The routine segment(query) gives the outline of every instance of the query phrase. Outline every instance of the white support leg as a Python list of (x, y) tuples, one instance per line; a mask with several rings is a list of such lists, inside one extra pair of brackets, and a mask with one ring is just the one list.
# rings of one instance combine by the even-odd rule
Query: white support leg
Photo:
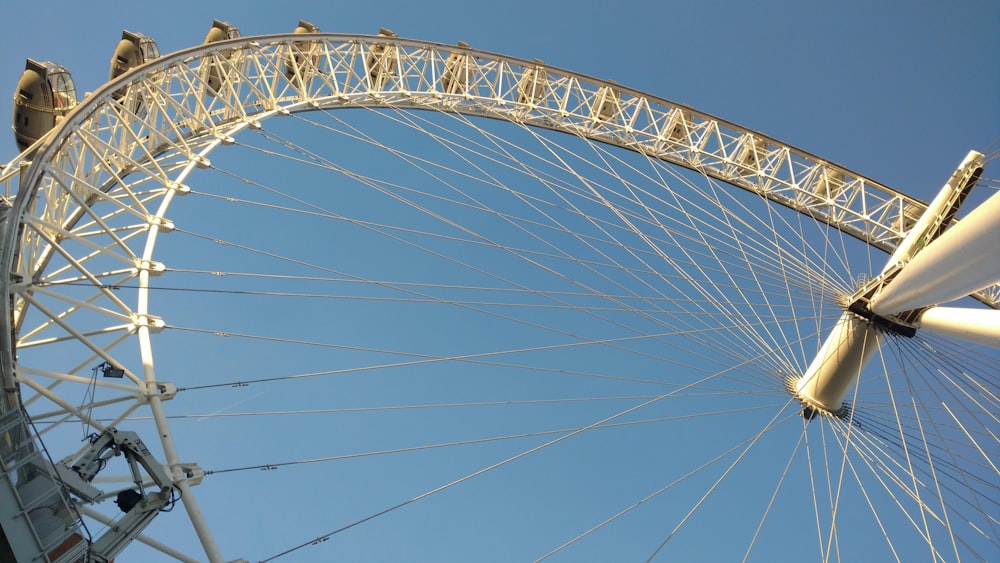
[(800, 400), (810, 407), (834, 414), (842, 409), (844, 400), (847, 394), (857, 381), (864, 367), (879, 347), (881, 333), (869, 323), (852, 313), (845, 312), (803, 376), (796, 382), (795, 391)]
[[(172, 548), (145, 535), (140, 534), (135, 538), (139, 541), (183, 563), (200, 563), (197, 559), (188, 556)], [(95, 510), (91, 509), (85, 505), (78, 505), (77, 508), (85, 515), (109, 527), (116, 525), (114, 519), (108, 517)]]
[(935, 307), (925, 311), (920, 318), (920, 329), (956, 339), (975, 343), (1000, 349), (1000, 310), (945, 307)]
[(886, 265), (887, 269), (897, 264), (907, 262), (919, 251), (938, 236), (948, 226), (946, 219), (953, 217), (982, 173), (984, 155), (977, 151), (970, 151), (918, 220), (894, 251)]
[(919, 252), (905, 265), (900, 273), (872, 298), (871, 308), (876, 314), (885, 316), (952, 301), (989, 286), (1000, 280), (1000, 193), (997, 193)]
[[(895, 314), (917, 310), (944, 301), (964, 296), (995, 283), (1000, 277), (1000, 193), (952, 228), (946, 228), (981, 174), (983, 154), (971, 151), (893, 254), (883, 271), (889, 281), (875, 280), (886, 285), (870, 287), (873, 295), (862, 292), (844, 313), (804, 374), (792, 384), (794, 394), (804, 406), (803, 415), (810, 417), (817, 411), (832, 415), (843, 414), (844, 399), (857, 382), (864, 368), (879, 347), (886, 330), (909, 336), (902, 328), (912, 328), (910, 320), (894, 319)], [(924, 328), (971, 336), (976, 342), (998, 339), (996, 317), (978, 317), (974, 322), (968, 314), (951, 316), (946, 311), (925, 314)], [(901, 265), (898, 275), (887, 275)]]

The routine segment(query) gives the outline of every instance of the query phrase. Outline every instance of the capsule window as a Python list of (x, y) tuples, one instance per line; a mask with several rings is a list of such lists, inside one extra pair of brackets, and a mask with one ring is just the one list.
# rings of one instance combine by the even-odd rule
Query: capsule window
[(143, 53), (144, 61), (149, 61), (160, 57), (157, 45), (154, 41), (151, 40), (147, 41), (142, 41), (140, 44), (140, 49)]
[(71, 80), (66, 73), (60, 72), (56, 73), (52, 73), (48, 75), (48, 84), (53, 94), (53, 107), (56, 109), (68, 109), (74, 106), (76, 102), (76, 96), (75, 87)]
[[(206, 86), (206, 95), (216, 96), (221, 89), (223, 84), (229, 80), (228, 71), (221, 65), (211, 58), (207, 58), (202, 61), (201, 76)], [(206, 36), (204, 44), (208, 44), (229, 39), (240, 37), (238, 28), (225, 22), (214, 20), (213, 25)], [(226, 49), (219, 53), (218, 57), (234, 61), (238, 52), (234, 49)]]

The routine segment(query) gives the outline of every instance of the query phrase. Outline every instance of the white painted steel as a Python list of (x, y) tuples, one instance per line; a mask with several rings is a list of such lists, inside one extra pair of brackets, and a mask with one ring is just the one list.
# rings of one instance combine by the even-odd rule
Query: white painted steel
[[(984, 214), (978, 210), (962, 223), (960, 233), (972, 233), (959, 237), (945, 232), (943, 252), (936, 251), (940, 243), (936, 237), (946, 218), (953, 216), (965, 195), (963, 191), (973, 176), (982, 168), (983, 154), (971, 150), (889, 259), (883, 272), (901, 263), (905, 263), (902, 273), (888, 283), (882, 294), (894, 291), (888, 286), (907, 288), (918, 293), (935, 288), (935, 284), (927, 278), (932, 270), (954, 281), (947, 289), (951, 291), (962, 283), (978, 284), (956, 296), (961, 297), (988, 286), (1000, 278), (1000, 274), (993, 276), (991, 268), (1000, 270), (1000, 216), (995, 210)], [(806, 403), (832, 413), (839, 411), (848, 392), (857, 382), (865, 366), (879, 346), (881, 332), (867, 321), (849, 312), (845, 312), (806, 372), (796, 383), (796, 391), (799, 398)], [(965, 242), (966, 237), (981, 238), (989, 243), (967, 251), (956, 250), (952, 241)], [(948, 257), (951, 268), (937, 265), (938, 261), (932, 261), (915, 275), (907, 273), (914, 263), (923, 264), (925, 254), (940, 260)], [(877, 308), (874, 300), (870, 306), (876, 314), (887, 315), (918, 308), (924, 305), (902, 308)], [(993, 277), (984, 283), (974, 276), (984, 273)], [(898, 286), (901, 276), (905, 281), (908, 285)], [(962, 269), (955, 257), (963, 257)], [(968, 331), (976, 335), (982, 331)], [(976, 272), (967, 271), (971, 266)]]
[(971, 342), (1000, 349), (1000, 310), (977, 309), (953, 307), (934, 307), (925, 311), (920, 318), (920, 330), (927, 331), (964, 341)]
[[(157, 385), (150, 339), (152, 313), (146, 304), (151, 262), (157, 233), (166, 228), (165, 213), (188, 171), (205, 163), (208, 152), (243, 128), (259, 128), (259, 121), (275, 114), (350, 107), (385, 107), (433, 110), (496, 118), (552, 129), (618, 146), (683, 166), (771, 199), (884, 250), (892, 250), (926, 208), (924, 204), (790, 146), (684, 106), (559, 69), (463, 48), (465, 69), (460, 75), (445, 73), (456, 47), (422, 42), (358, 36), (316, 35), (313, 40), (324, 61), (338, 69), (339, 75), (298, 76), (292, 82), (281, 77), (281, 67), (297, 36), (247, 38), (190, 49), (130, 73), (128, 84), (117, 82), (105, 86), (84, 102), (74, 117), (39, 150), (39, 162), (26, 172), (12, 165), (0, 179), (9, 193), (19, 179), (26, 182), (7, 227), (7, 238), (19, 246), (4, 248), (3, 264), (30, 281), (59, 249), (44, 233), (53, 225), (66, 231), (86, 216), (86, 202), (120, 186), (137, 202), (132, 185), (150, 193), (162, 185), (162, 195), (142, 201), (153, 212), (138, 218), (137, 232), (148, 233), (147, 245), (132, 277), (140, 287), (135, 315), (146, 389)], [(853, 314), (845, 313), (795, 388), (807, 403), (831, 412), (839, 411), (864, 366), (878, 348), (881, 335)], [(152, 390), (147, 400), (155, 417), (167, 459), (200, 536), (206, 529), (181, 470), (160, 399)], [(194, 85), (199, 85), (203, 56), (224, 67), (229, 79), (208, 99)], [(393, 70), (379, 73), (356, 63), (388, 41), (396, 47)], [(143, 117), (122, 109), (109, 95), (127, 86), (145, 105)], [(17, 286), (1, 281), (13, 300), (15, 324), (29, 301), (30, 284)], [(517, 87), (530, 70), (536, 73), (543, 67), (546, 85), (525, 98)], [(191, 92), (169, 92), (162, 89), (169, 84), (192, 84)], [(221, 560), (211, 541), (201, 537), (211, 560)], [(997, 306), (995, 289), (980, 298)], [(35, 210), (27, 204), (36, 199), (44, 204)], [(238, 63), (225, 62), (238, 49)], [(112, 246), (125, 246), (116, 234)], [(460, 76), (445, 85), (445, 77)]]
[(862, 371), (879, 347), (882, 334), (865, 320), (850, 312), (844, 312), (805, 373), (796, 383), (795, 388), (798, 396), (808, 404), (833, 414), (838, 413), (844, 405), (844, 399), (857, 382)]
[(900, 273), (872, 298), (871, 309), (878, 315), (889, 315), (956, 300), (996, 283), (1000, 278), (1000, 194), (998, 192), (914, 256), (903, 268)]
[(949, 180), (943, 187), (908, 234), (893, 252), (886, 265), (886, 270), (898, 264), (907, 262), (929, 242), (927, 238), (935, 235), (945, 217), (953, 216), (961, 202), (961, 191), (965, 186), (976, 169), (981, 169), (984, 155), (977, 151), (970, 151), (957, 168)]
[[(926, 204), (849, 170), (764, 135), (676, 103), (581, 74), (468, 48), (468, 84), (458, 93), (445, 70), (456, 47), (426, 42), (373, 36), (315, 34), (309, 41), (326, 65), (338, 69), (335, 77), (321, 72), (290, 81), (280, 73), (288, 52), (302, 36), (288, 35), (243, 38), (209, 44), (165, 56), (129, 74), (130, 80), (110, 83), (85, 100), (70, 123), (87, 146), (63, 146), (65, 139), (52, 137), (58, 151), (79, 150), (114, 155), (109, 161), (124, 163), (130, 158), (143, 159), (177, 133), (185, 137), (179, 148), (191, 156), (206, 140), (203, 135), (227, 137), (231, 128), (274, 113), (277, 107), (283, 112), (344, 107), (411, 107), (493, 117), (562, 131), (616, 145), (702, 172), (797, 210), (886, 251), (892, 251), (926, 209)], [(200, 84), (201, 59), (241, 53), (225, 66), (232, 80), (207, 105), (196, 92), (168, 101), (149, 103), (169, 93), (162, 89), (171, 84)], [(379, 43), (394, 43), (397, 61), (394, 74), (372, 82), (363, 63), (366, 52)], [(146, 100), (145, 110), (172, 116), (172, 120), (158, 121), (126, 113), (110, 94), (131, 87), (135, 98)], [(526, 97), (519, 87), (523, 75), (544, 70), (545, 84)], [(17, 166), (8, 166), (0, 177), (6, 195), (15, 193)], [(80, 183), (108, 173), (107, 168), (72, 170)], [(147, 121), (141, 128), (156, 130), (150, 135), (130, 131), (138, 118)], [(122, 146), (105, 146), (107, 136), (128, 141)], [(614, 90), (617, 95), (610, 105), (605, 93)], [(602, 112), (592, 111), (599, 100)]]
[[(136, 330), (139, 343), (140, 356), (150, 409), (154, 419), (166, 460), (166, 465), (175, 484), (181, 494), (181, 500), (209, 561), (213, 563), (222, 563), (224, 559), (181, 466), (181, 462), (161, 399), (157, 391), (158, 384), (151, 340), (151, 319), (149, 307), (150, 268), (140, 268), (138, 272), (138, 296), (136, 308)], [(152, 264), (157, 238), (161, 231), (161, 222), (151, 222), (140, 264)], [(177, 193), (177, 190), (168, 190), (161, 201), (156, 217), (163, 217)], [(183, 181), (195, 166), (196, 158), (180, 172), (177, 181)], [(203, 150), (206, 154), (219, 143), (215, 142)]]

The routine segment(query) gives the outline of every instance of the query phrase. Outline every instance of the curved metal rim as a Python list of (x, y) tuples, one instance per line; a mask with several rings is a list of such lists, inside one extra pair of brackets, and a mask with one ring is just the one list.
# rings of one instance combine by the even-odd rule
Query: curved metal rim
[[(577, 82), (591, 91), (607, 88), (636, 101), (659, 106), (666, 112), (680, 110), (684, 118), (698, 119), (730, 129), (737, 134), (775, 147), (774, 153), (782, 151), (815, 163), (826, 172), (839, 174), (841, 178), (854, 178), (858, 184), (899, 199), (900, 214), (919, 215), (927, 204), (858, 175), (846, 168), (829, 163), (811, 154), (693, 108), (606, 81), (541, 63), (470, 48), (426, 41), (369, 35), (323, 33), (306, 35), (281, 34), (244, 37), (191, 47), (164, 56), (132, 70), (105, 84), (78, 104), (59, 125), (34, 146), (23, 152), (0, 172), (0, 184), (18, 182), (17, 196), (11, 204), (1, 236), (14, 244), (5, 244), (0, 255), (0, 261), (11, 273), (19, 248), (23, 218), (28, 202), (32, 201), (46, 171), (46, 165), (74, 136), (87, 120), (116, 102), (111, 95), (132, 84), (142, 83), (154, 75), (175, 67), (195, 66), (206, 57), (241, 50), (248, 53), (268, 47), (301, 44), (305, 41), (342, 45), (355, 45), (369, 49), (374, 44), (389, 45), (439, 55), (439, 64), (444, 62), (443, 54), (460, 53), (488, 63), (498, 63), (521, 69), (536, 68), (545, 70), (550, 76)], [(722, 175), (691, 162), (652, 154), (651, 156), (706, 173), (739, 188), (754, 191), (779, 203), (796, 209), (836, 228), (840, 226), (796, 205), (769, 185), (758, 190), (736, 177)], [(510, 119), (508, 112), (484, 113), (481, 109), (497, 101), (467, 92), (462, 95), (469, 105), (448, 107), (413, 101), (405, 105), (411, 108), (442, 109), (484, 117)], [(10, 350), (13, 343), (10, 301), (5, 299), (0, 312), (5, 320), (0, 342), (4, 350)], [(327, 108), (344, 107), (343, 103), (318, 104), (300, 94), (299, 98), (276, 107), (305, 111), (322, 107)], [(384, 97), (398, 93), (398, 89), (370, 90), (363, 92), (369, 106), (389, 106)], [(866, 238), (870, 228), (849, 230), (841, 228), (847, 233), (888, 252), (896, 245)], [(572, 133), (639, 152), (641, 147), (575, 129)], [(994, 287), (976, 297), (991, 307), (1000, 308), (1000, 287)], [(276, 112), (259, 105), (256, 113), (246, 112), (229, 120), (246, 122), (250, 116), (265, 117)], [(528, 124), (560, 131), (568, 131), (561, 123), (525, 120)], [(5, 380), (10, 376), (12, 356), (0, 360)], [(3, 276), (0, 285), (4, 293), (9, 293), (10, 276)], [(31, 164), (22, 170), (20, 164), (33, 153)], [(209, 128), (202, 132), (191, 133), (190, 138), (208, 134)], [(441, 92), (429, 89), (421, 94), (434, 95)], [(440, 82), (440, 76), (428, 83), (434, 86)], [(471, 111), (472, 103), (479, 103), (478, 111)], [(211, 124), (215, 127), (226, 124), (221, 120)]]
[[(926, 203), (858, 174), (847, 168), (751, 129), (746, 128), (683, 104), (620, 85), (613, 81), (598, 79), (587, 75), (538, 62), (521, 59), (491, 52), (427, 41), (368, 35), (320, 33), (306, 36), (309, 41), (329, 41), (344, 44), (357, 43), (369, 45), (384, 44), (443, 52), (459, 52), (480, 59), (505, 63), (524, 68), (542, 68), (553, 75), (573, 79), (594, 89), (611, 88), (620, 93), (670, 109), (677, 108), (689, 116), (715, 123), (737, 132), (751, 134), (757, 140), (768, 143), (826, 167), (833, 172), (858, 180), (878, 191), (900, 199), (910, 212), (917, 214), (926, 207)], [(115, 103), (110, 95), (133, 83), (138, 83), (165, 69), (233, 49), (249, 49), (272, 45), (286, 45), (303, 42), (305, 36), (292, 33), (242, 37), (188, 48), (167, 55), (138, 67), (107, 83), (78, 104), (52, 134), (42, 139), (32, 163), (47, 162), (67, 141), (81, 124), (108, 103)], [(27, 186), (30, 194), (36, 189), (41, 175), (38, 166), (31, 166), (22, 184)], [(844, 230), (849, 234), (889, 252), (894, 246), (865, 238), (863, 232)], [(689, 163), (669, 160), (673, 163), (713, 175), (711, 171)], [(733, 183), (734, 177), (717, 176), (717, 179), (743, 189), (748, 189), (747, 184)], [(786, 201), (773, 198), (770, 193), (762, 192), (764, 196), (777, 202), (795, 208)], [(470, 98), (492, 103), (493, 98), (480, 98), (472, 94)], [(377, 101), (382, 91), (371, 91), (372, 99)], [(12, 173), (16, 168), (16, 159), (6, 169)], [(507, 114), (499, 111), (490, 117), (503, 118)], [(609, 142), (607, 138), (587, 137), (594, 141)], [(432, 107), (428, 104), (414, 103), (414, 107)], [(619, 145), (630, 150), (636, 150), (636, 146)], [(550, 129), (564, 131), (556, 123)], [(456, 107), (453, 111), (474, 114)], [(21, 209), (15, 202), (14, 209)], [(369, 105), (383, 105), (377, 102)], [(827, 223), (837, 228), (837, 224)]]
[[(8, 273), (0, 281), (3, 292), (9, 296), (14, 263), (18, 255), (24, 217), (48, 171), (47, 167), (85, 124), (103, 109), (117, 103), (111, 94), (131, 85), (144, 83), (157, 73), (176, 67), (190, 65), (195, 67), (207, 57), (221, 55), (234, 49), (250, 52), (263, 46), (288, 46), (305, 41), (327, 41), (363, 45), (388, 44), (436, 53), (457, 53), (522, 69), (543, 68), (552, 75), (588, 86), (582, 92), (611, 92), (665, 108), (663, 115), (678, 109), (682, 118), (696, 119), (732, 130), (735, 145), (723, 146), (723, 161), (737, 169), (749, 169), (748, 165), (732, 163), (730, 159), (736, 151), (749, 146), (760, 177), (766, 177), (756, 152), (759, 142), (769, 154), (794, 155), (844, 177), (848, 177), (900, 200), (899, 216), (902, 221), (904, 212), (919, 214), (926, 204), (859, 176), (845, 168), (830, 164), (810, 154), (779, 142), (769, 137), (682, 105), (609, 82), (550, 66), (472, 49), (429, 42), (363, 35), (319, 34), (309, 36), (283, 34), (241, 38), (194, 47), (171, 54), (133, 70), (106, 84), (76, 107), (58, 128), (40, 142), (31, 165), (21, 174), (20, 167), (12, 165), (0, 182), (17, 175), (21, 186), (3, 228), (4, 244), (0, 258)], [(611, 122), (592, 117), (594, 130), (582, 134), (589, 139), (623, 147), (705, 173), (731, 185), (759, 193), (776, 202), (802, 212), (884, 250), (891, 250), (894, 245), (866, 238), (867, 231), (852, 231), (818, 217), (798, 206), (796, 202), (758, 182), (760, 189), (754, 189), (746, 174), (729, 175), (688, 160), (668, 158), (642, 150), (641, 144), (628, 144), (615, 138), (601, 135), (599, 130)], [(190, 139), (209, 136), (213, 129), (227, 131), (246, 126), (250, 117), (268, 117), (282, 111), (307, 111), (311, 109), (345, 107), (344, 101), (308, 99), (301, 95), (292, 103), (285, 102), (269, 108), (266, 104), (259, 105), (256, 112), (244, 112), (210, 123), (212, 127), (190, 132)], [(410, 102), (401, 101), (399, 89), (377, 89), (357, 94), (369, 101), (363, 105), (374, 106), (441, 109), (411, 97), (417, 93), (428, 96), (438, 95), (440, 91), (409, 92)], [(14, 333), (11, 321), (11, 299), (5, 299), (0, 314), (4, 316), (0, 347), (0, 367), (5, 383), (12, 382)], [(495, 103), (497, 98), (470, 95), (466, 92), (463, 96), (450, 94), (456, 103), (447, 110), (483, 117), (509, 118), (505, 111), (481, 112)], [(557, 122), (534, 121), (528, 118), (527, 124), (580, 135), (580, 130), (568, 128)], [(221, 141), (215, 138), (203, 152), (207, 152)], [(616, 120), (623, 108), (619, 99), (615, 111)], [(151, 223), (151, 232), (155, 233), (157, 225)], [(210, 111), (206, 118), (215, 117)]]

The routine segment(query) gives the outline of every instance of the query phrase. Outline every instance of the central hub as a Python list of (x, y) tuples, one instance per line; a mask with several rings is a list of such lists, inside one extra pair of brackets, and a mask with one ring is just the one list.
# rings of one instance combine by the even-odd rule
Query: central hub
[(917, 329), (916, 322), (925, 309), (918, 309), (887, 316), (878, 315), (871, 310), (871, 300), (877, 294), (902, 271), (902, 264), (897, 264), (885, 270), (880, 276), (871, 280), (860, 288), (857, 292), (848, 298), (847, 305), (847, 310), (888, 332), (907, 337), (913, 337)]

